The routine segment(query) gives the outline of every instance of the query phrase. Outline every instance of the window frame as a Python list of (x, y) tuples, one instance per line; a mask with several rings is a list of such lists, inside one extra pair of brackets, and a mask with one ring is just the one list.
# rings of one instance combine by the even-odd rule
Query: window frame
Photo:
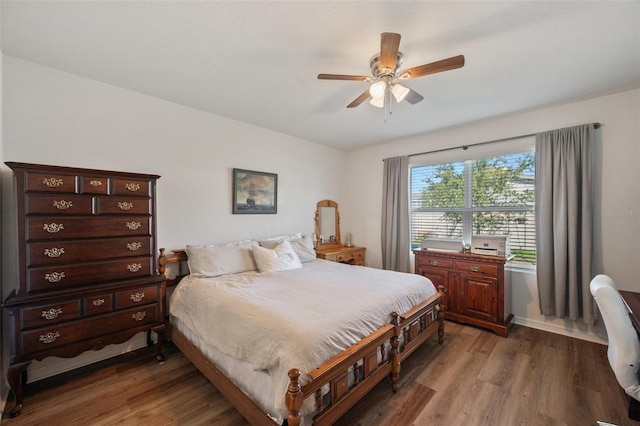
[[(494, 143), (471, 145), (461, 150), (442, 150), (410, 157), (409, 168), (409, 216), (410, 241), (414, 238), (413, 217), (415, 212), (431, 212), (435, 213), (458, 212), (462, 213), (462, 238), (465, 243), (470, 242), (473, 234), (473, 215), (477, 212), (529, 212), (535, 215), (535, 205), (527, 206), (508, 206), (476, 207), (472, 205), (473, 188), (472, 190), (473, 180), (471, 172), (474, 160), (518, 154), (522, 154), (530, 152), (535, 154), (535, 136), (523, 136), (525, 137), (502, 140)], [(450, 163), (459, 162), (464, 163), (464, 197), (463, 207), (413, 208), (412, 179), (412, 170), (416, 168)], [(536, 263), (517, 263), (509, 262), (509, 265), (526, 270), (535, 269)], [(470, 152), (467, 148), (474, 148)]]

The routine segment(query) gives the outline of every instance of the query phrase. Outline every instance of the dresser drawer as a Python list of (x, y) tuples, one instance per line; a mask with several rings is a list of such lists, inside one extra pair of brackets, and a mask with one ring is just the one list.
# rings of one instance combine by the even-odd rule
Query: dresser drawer
[(115, 298), (116, 302), (115, 305), (117, 310), (126, 308), (138, 305), (142, 305), (150, 303), (156, 302), (158, 298), (158, 287), (156, 286), (144, 287), (146, 288), (131, 289), (124, 291), (116, 292)]
[(58, 323), (80, 318), (80, 302), (77, 298), (60, 303), (39, 305), (21, 309), (20, 311), (22, 319), (22, 329), (27, 329), (31, 328), (47, 326)]
[(364, 258), (364, 254), (361, 252), (348, 252), (346, 253), (341, 253), (337, 254), (336, 259), (337, 262), (344, 263), (359, 263), (363, 262)]
[(71, 215), (75, 214), (80, 215), (91, 215), (93, 212), (93, 202), (92, 197), (73, 195), (62, 194), (58, 195), (27, 195), (25, 198), (25, 210), (27, 214), (50, 214)]
[(69, 193), (76, 193), (76, 183), (77, 177), (73, 175), (67, 175), (54, 173), (48, 174), (49, 173), (26, 172), (25, 187), (26, 191), (62, 192)]
[(87, 297), (83, 299), (83, 304), (85, 316), (91, 316), (105, 313), (113, 311), (113, 293), (108, 293), (103, 295)]
[(111, 333), (157, 322), (157, 304), (127, 310), (70, 322), (21, 333), (22, 348), (25, 353), (33, 353)]
[(99, 211), (100, 214), (151, 214), (151, 200), (147, 198), (119, 197), (113, 196), (115, 197), (99, 197), (98, 201)]
[(100, 177), (82, 176), (80, 179), (80, 189), (79, 193), (88, 194), (102, 194), (106, 195), (109, 194), (109, 179), (104, 177)]
[(322, 258), (326, 260), (337, 262), (338, 256), (338, 254), (324, 254)]
[(81, 286), (93, 283), (106, 282), (121, 279), (133, 278), (153, 275), (151, 257), (135, 257), (115, 261), (96, 263), (90, 263), (78, 265), (61, 265), (42, 268), (29, 269), (27, 275), (27, 292), (42, 291), (50, 291), (63, 288)]
[(101, 217), (89, 218), (63, 217), (30, 217), (26, 219), (27, 223), (27, 240), (48, 239), (67, 239), (84, 237), (89, 238), (115, 236), (138, 235), (151, 235), (150, 218), (146, 216)]
[(422, 255), (416, 257), (418, 266), (427, 267), (436, 267), (448, 269), (452, 269), (454, 264), (453, 259), (444, 258), (427, 256)]
[(150, 189), (151, 188), (150, 181), (146, 180), (122, 179), (113, 179), (113, 195), (134, 196), (144, 196), (146, 197), (151, 196)]
[(49, 265), (67, 263), (88, 262), (98, 260), (147, 255), (152, 255), (152, 238), (144, 236), (129, 237), (80, 241), (63, 241), (31, 243), (27, 244), (27, 266)]
[(498, 272), (498, 266), (494, 264), (489, 264), (480, 262), (476, 262), (462, 261), (457, 260), (455, 263), (455, 268), (460, 271), (477, 273), (486, 275), (497, 276)]

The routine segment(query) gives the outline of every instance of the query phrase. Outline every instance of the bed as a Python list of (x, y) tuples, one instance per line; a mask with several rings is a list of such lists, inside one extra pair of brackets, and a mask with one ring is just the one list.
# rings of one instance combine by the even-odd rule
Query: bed
[(444, 333), (442, 305), (442, 289), (436, 289), (430, 281), (422, 276), (341, 264), (313, 258), (313, 247), (299, 234), (264, 240), (254, 240), (222, 245), (191, 246), (168, 253), (160, 248), (159, 265), (161, 274), (165, 275), (165, 292), (171, 292), (168, 309), (168, 337), (250, 423), (258, 425), (288, 424), (292, 426), (333, 423), (383, 379), (390, 377), (392, 392), (397, 391), (401, 362), (435, 333), (442, 344)]

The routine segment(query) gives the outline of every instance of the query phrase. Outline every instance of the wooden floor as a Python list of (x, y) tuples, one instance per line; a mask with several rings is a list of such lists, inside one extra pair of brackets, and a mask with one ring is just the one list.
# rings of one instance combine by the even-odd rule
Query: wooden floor
[[(365, 425), (493, 425), (573, 426), (596, 425), (597, 420), (619, 425), (640, 425), (627, 418), (622, 394), (608, 365), (605, 346), (519, 326), (506, 339), (482, 330), (447, 322), (445, 343), (439, 346), (434, 339), (415, 352), (402, 366), (400, 389), (396, 395), (391, 392), (389, 382), (385, 380), (339, 421), (340, 426)], [(25, 404), (22, 414), (14, 419), (2, 418), (2, 425), (12, 426), (33, 425), (247, 425), (246, 421), (184, 357), (176, 348), (167, 348), (167, 363), (159, 365), (153, 360), (153, 351), (145, 349), (100, 364), (100, 369), (89, 367), (28, 385), (25, 391)]]

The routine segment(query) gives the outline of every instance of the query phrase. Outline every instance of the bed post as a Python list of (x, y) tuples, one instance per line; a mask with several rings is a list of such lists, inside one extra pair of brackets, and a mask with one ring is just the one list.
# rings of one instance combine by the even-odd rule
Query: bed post
[(288, 375), (290, 379), (290, 383), (287, 390), (285, 401), (288, 411), (289, 412), (287, 422), (288, 426), (299, 426), (300, 422), (300, 410), (302, 406), (303, 396), (301, 385), (297, 382), (301, 372), (296, 368), (289, 370)]
[(392, 392), (397, 392), (400, 371), (401, 369), (399, 347), (399, 336), (402, 331), (399, 325), (399, 316), (397, 312), (392, 312), (392, 323), (394, 326), (394, 334), (391, 338), (391, 349), (390, 353), (391, 371)]
[(160, 275), (162, 275), (164, 279), (161, 290), (161, 304), (162, 314), (164, 317), (165, 323), (168, 323), (167, 319), (169, 315), (167, 309), (167, 291), (166, 280), (167, 278), (165, 274), (166, 270), (167, 258), (165, 254), (165, 248), (159, 248), (160, 254), (158, 258), (158, 267)]
[(164, 276), (165, 274), (166, 268), (167, 258), (165, 254), (165, 248), (161, 248), (159, 249), (160, 253), (158, 260), (159, 268), (159, 273)]
[(441, 301), (436, 307), (437, 311), (437, 319), (439, 322), (438, 330), (439, 344), (442, 344), (444, 339), (444, 294), (448, 291), (443, 285), (438, 286), (439, 291), (443, 294)]

